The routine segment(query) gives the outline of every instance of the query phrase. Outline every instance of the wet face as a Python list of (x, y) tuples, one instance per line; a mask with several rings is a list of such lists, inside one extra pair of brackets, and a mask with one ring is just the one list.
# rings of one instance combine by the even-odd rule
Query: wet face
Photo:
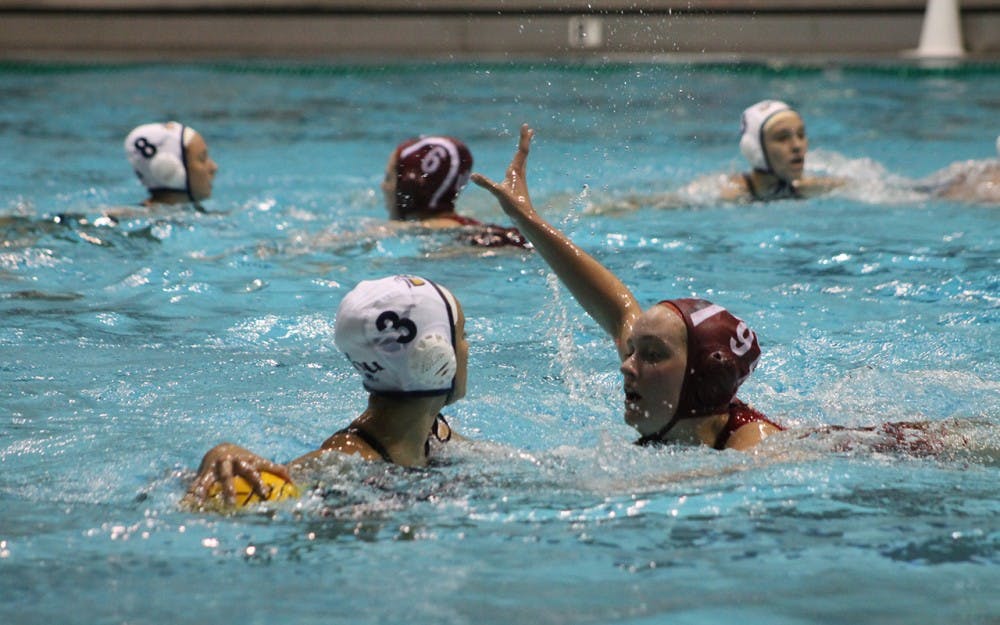
[(200, 201), (211, 197), (214, 178), (219, 166), (209, 157), (206, 143), (200, 134), (195, 133), (190, 142), (185, 148), (186, 163), (190, 193), (194, 201)]
[(798, 113), (791, 111), (784, 111), (775, 115), (769, 120), (764, 128), (764, 147), (770, 164), (775, 175), (784, 180), (789, 182), (800, 179), (803, 175), (805, 158), (808, 147), (808, 143), (804, 123)]
[(635, 322), (628, 342), (629, 356), (622, 362), (621, 369), (624, 376), (625, 404), (624, 420), (643, 435), (652, 434), (666, 426), (675, 413), (679, 401), (687, 359), (687, 333), (683, 320), (673, 309), (663, 305), (657, 305), (644, 312)]
[(455, 332), (455, 349), (457, 366), (454, 383), (454, 389), (451, 394), (448, 401), (449, 404), (461, 399), (465, 396), (467, 388), (468, 358), (469, 348), (465, 332), (465, 321), (464, 312), (460, 303), (456, 300), (457, 310), (457, 316)]
[(396, 203), (396, 197), (397, 179), (396, 172), (398, 160), (398, 154), (394, 151), (389, 159), (381, 186), (384, 196), (385, 205), (388, 213), (389, 219), (393, 220), (402, 219)]

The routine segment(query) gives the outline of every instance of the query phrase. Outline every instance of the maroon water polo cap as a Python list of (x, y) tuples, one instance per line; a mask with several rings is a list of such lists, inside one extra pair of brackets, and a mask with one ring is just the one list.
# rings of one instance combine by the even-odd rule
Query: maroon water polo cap
[(471, 152), (465, 144), (454, 138), (442, 136), (425, 136), (404, 141), (396, 149), (396, 204), (401, 215), (405, 217), (408, 213), (421, 212), (453, 212), (456, 198), (469, 181), (473, 163)]
[(687, 363), (675, 419), (698, 417), (727, 411), (740, 386), (755, 368), (761, 352), (755, 333), (741, 320), (722, 307), (706, 300), (685, 298), (658, 302), (680, 313), (687, 330)]

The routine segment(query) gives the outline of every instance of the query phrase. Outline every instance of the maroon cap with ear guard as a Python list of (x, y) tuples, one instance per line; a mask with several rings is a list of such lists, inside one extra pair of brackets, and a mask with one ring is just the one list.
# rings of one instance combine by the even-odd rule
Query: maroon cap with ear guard
[(416, 212), (453, 212), (456, 198), (469, 180), (473, 162), (471, 152), (465, 144), (453, 138), (440, 136), (428, 136), (409, 140), (399, 145), (396, 150), (396, 204), (401, 216)]
[(703, 416), (727, 411), (741, 384), (754, 370), (761, 352), (755, 333), (741, 320), (732, 315), (723, 307), (701, 299), (676, 299), (659, 302), (681, 315), (687, 329), (687, 364), (675, 419)]

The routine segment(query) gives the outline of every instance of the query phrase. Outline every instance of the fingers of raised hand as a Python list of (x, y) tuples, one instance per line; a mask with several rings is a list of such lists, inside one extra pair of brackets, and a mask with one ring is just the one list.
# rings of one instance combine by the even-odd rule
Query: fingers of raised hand
[(470, 178), (476, 185), (486, 189), (499, 199), (521, 202), (526, 200), (525, 177), (525, 168), (527, 156), (530, 150), (530, 145), (534, 132), (527, 124), (523, 124), (520, 129), (520, 137), (517, 151), (514, 155), (505, 173), (505, 178), (501, 183), (497, 183), (479, 173), (473, 173)]
[(471, 175), (471, 179), (475, 184), (492, 192), (496, 192), (497, 185), (493, 181), (479, 173), (474, 173)]
[(534, 131), (527, 123), (521, 125), (518, 149), (518, 153), (526, 156), (530, 150), (531, 141), (534, 135)]
[(530, 145), (534, 132), (526, 123), (521, 128), (521, 132), (517, 151), (514, 155), (507, 171), (507, 178), (512, 184), (516, 184), (520, 178), (523, 182), (527, 158), (530, 151)]

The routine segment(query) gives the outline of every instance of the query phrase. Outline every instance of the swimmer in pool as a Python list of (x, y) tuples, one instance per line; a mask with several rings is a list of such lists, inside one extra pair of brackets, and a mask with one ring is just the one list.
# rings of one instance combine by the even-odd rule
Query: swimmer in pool
[(783, 102), (775, 100), (764, 100), (749, 107), (742, 113), (741, 126), (740, 150), (753, 168), (750, 172), (730, 176), (722, 190), (722, 199), (729, 201), (767, 201), (792, 198), (806, 198), (827, 192), (843, 184), (841, 179), (804, 176), (804, 169), (808, 143), (804, 122), (799, 114)]
[(952, 200), (991, 205), (1000, 205), (1000, 135), (996, 141), (998, 159), (972, 160), (954, 163), (931, 175), (918, 185), (919, 190), (928, 192), (937, 197)]
[(209, 157), (206, 142), (200, 134), (190, 127), (171, 120), (171, 122), (144, 124), (133, 129), (125, 139), (124, 146), (127, 157), (137, 176), (150, 193), (143, 205), (192, 203), (196, 208), (201, 209), (200, 203), (211, 196), (214, 178), (219, 166)]
[(425, 228), (440, 229), (463, 228), (463, 237), (472, 245), (483, 247), (500, 247), (504, 246), (529, 247), (527, 241), (516, 229), (483, 222), (455, 213), (455, 205), (457, 198), (468, 182), (473, 162), (471, 152), (464, 143), (454, 138), (442, 136), (426, 136), (407, 140), (398, 145), (389, 157), (382, 186), (389, 218), (394, 221), (416, 223)]
[(149, 190), (149, 197), (138, 206), (115, 206), (101, 209), (101, 216), (93, 220), (82, 214), (60, 213), (51, 221), (62, 227), (72, 227), (80, 238), (95, 245), (107, 245), (105, 238), (97, 231), (87, 231), (93, 227), (100, 228), (114, 226), (127, 219), (152, 216), (161, 212), (158, 208), (171, 205), (192, 204), (198, 212), (204, 211), (200, 202), (211, 197), (213, 182), (219, 166), (209, 157), (207, 146), (202, 136), (190, 127), (172, 122), (144, 124), (133, 129), (124, 140), (124, 149), (129, 162), (140, 181)]
[(476, 173), (471, 180), (490, 191), (590, 316), (611, 336), (621, 360), (625, 394), (625, 421), (640, 433), (639, 445), (675, 442), (708, 445), (718, 449), (748, 449), (782, 428), (736, 398), (737, 390), (754, 369), (761, 352), (755, 334), (746, 324), (720, 306), (701, 299), (667, 299), (643, 311), (633, 294), (617, 277), (540, 216), (531, 204), (526, 178), (526, 163), (533, 132), (526, 124), (521, 129), (519, 146), (501, 184)]
[(260, 497), (266, 497), (268, 488), (261, 480), (260, 471), (268, 471), (290, 481), (312, 461), (331, 452), (354, 455), (370, 461), (382, 461), (408, 467), (426, 466), (433, 443), (457, 438), (439, 411), (466, 395), (468, 347), (464, 333), (465, 317), (457, 299), (444, 287), (421, 277), (399, 275), (360, 283), (341, 301), (335, 320), (335, 344), (362, 377), (364, 387), (369, 393), (367, 408), (346, 427), (332, 434), (316, 449), (286, 464), (275, 463), (235, 444), (223, 443), (210, 450), (204, 457), (185, 499), (196, 507), (204, 503), (212, 486), (218, 483), (230, 504), (234, 496), (233, 476), (246, 478)]
[(804, 170), (808, 141), (803, 120), (799, 114), (782, 101), (764, 100), (746, 108), (741, 118), (740, 150), (751, 166), (751, 172), (707, 176), (693, 182), (678, 192), (660, 193), (648, 196), (630, 196), (588, 209), (592, 213), (603, 213), (636, 209), (644, 206), (667, 209), (688, 206), (692, 202), (703, 205), (706, 201), (747, 202), (807, 198), (825, 193), (843, 185), (846, 181), (838, 178), (806, 176)]
[[(413, 230), (454, 231), (461, 243), (480, 248), (530, 248), (530, 244), (516, 228), (487, 223), (456, 213), (456, 200), (468, 183), (473, 161), (470, 149), (458, 139), (442, 136), (425, 136), (407, 140), (399, 144), (390, 154), (381, 186), (389, 221), (358, 232), (345, 232), (338, 227), (315, 236), (296, 239), (298, 244), (306, 243), (304, 249), (354, 244), (361, 238), (383, 239)], [(276, 248), (272, 240), (257, 246), (256, 255), (263, 257), (273, 254)], [(457, 252), (453, 247), (441, 251), (446, 254)]]

